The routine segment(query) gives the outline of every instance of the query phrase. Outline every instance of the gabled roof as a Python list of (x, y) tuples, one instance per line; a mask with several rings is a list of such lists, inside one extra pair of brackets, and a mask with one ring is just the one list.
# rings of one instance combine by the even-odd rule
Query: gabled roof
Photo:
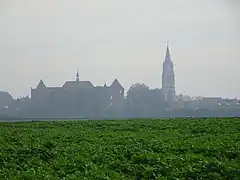
[(46, 87), (42, 80), (40, 80), (37, 86), (37, 88), (46, 88)]
[(13, 98), (9, 93), (4, 91), (0, 91), (0, 108), (6, 106), (10, 105), (13, 100)]
[(124, 89), (123, 88), (123, 87), (119, 82), (117, 79), (115, 79), (112, 84), (111, 87), (118, 88)]
[(89, 81), (66, 81), (64, 85), (63, 84), (63, 88), (71, 89), (78, 88), (92, 88), (94, 87), (92, 83)]
[(1, 101), (3, 99), (9, 99), (13, 100), (13, 98), (9, 93), (4, 91), (0, 91), (0, 97)]

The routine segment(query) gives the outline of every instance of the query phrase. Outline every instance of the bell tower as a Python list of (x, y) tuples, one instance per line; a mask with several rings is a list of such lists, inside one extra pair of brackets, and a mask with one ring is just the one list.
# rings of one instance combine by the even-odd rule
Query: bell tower
[(173, 104), (176, 100), (175, 85), (175, 79), (173, 63), (171, 59), (171, 57), (168, 44), (167, 45), (166, 53), (165, 55), (165, 59), (163, 63), (162, 83), (162, 87), (164, 95), (165, 102), (169, 104), (169, 105)]

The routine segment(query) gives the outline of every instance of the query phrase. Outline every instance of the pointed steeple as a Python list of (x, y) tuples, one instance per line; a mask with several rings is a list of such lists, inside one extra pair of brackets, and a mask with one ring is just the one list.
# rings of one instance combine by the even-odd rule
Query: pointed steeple
[(46, 87), (42, 80), (40, 80), (37, 86), (37, 90), (39, 88), (46, 88)]
[(173, 63), (171, 59), (171, 57), (169, 47), (167, 43), (167, 45), (165, 57), (165, 61), (163, 63), (162, 83), (162, 87), (164, 95), (164, 98), (167, 103), (170, 104), (174, 103), (176, 99), (175, 86), (175, 79)]
[(77, 83), (79, 80), (79, 73), (77, 69), (76, 79)]
[(165, 61), (171, 61), (171, 58), (168, 44), (167, 42), (166, 56), (165, 54)]
[(122, 88), (124, 88), (122, 86), (117, 79), (115, 79), (112, 84), (111, 87)]

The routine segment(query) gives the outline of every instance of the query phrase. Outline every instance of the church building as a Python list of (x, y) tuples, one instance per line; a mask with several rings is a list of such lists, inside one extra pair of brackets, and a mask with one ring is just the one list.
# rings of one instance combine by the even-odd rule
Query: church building
[(47, 112), (52, 114), (46, 114), (49, 116), (56, 114), (63, 116), (78, 116), (88, 117), (93, 115), (100, 116), (106, 114), (108, 111), (119, 110), (119, 111), (123, 109), (124, 101), (124, 89), (117, 79), (114, 80), (112, 84), (108, 87), (105, 83), (103, 86), (95, 86), (89, 81), (81, 81), (79, 78), (79, 73), (77, 72), (75, 81), (67, 81), (60, 87), (47, 87), (41, 79), (36, 88), (31, 88), (31, 98), (33, 106), (36, 108), (46, 109)]

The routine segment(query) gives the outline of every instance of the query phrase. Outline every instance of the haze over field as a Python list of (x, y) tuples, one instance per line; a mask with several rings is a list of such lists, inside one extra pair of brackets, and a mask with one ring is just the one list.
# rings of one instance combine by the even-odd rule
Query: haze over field
[(123, 0), (119, 1), (105, 0), (100, 1), (96, 0), (85, 1), (81, 0), (66, 1), (62, 0), (43, 0), (39, 1), (25, 0), (0, 0), (0, 90), (8, 91), (15, 97), (29, 94), (30, 88), (36, 86), (39, 79), (43, 79), (46, 85), (53, 86), (60, 86), (67, 80), (74, 80), (77, 68), (80, 72), (80, 79), (89, 80), (96, 85), (110, 84), (116, 76), (126, 89), (132, 84), (138, 82), (143, 82), (154, 88), (161, 87), (162, 63), (164, 59), (167, 41), (169, 41), (170, 49), (175, 68), (176, 80), (176, 91), (183, 94), (207, 96), (239, 97), (240, 83), (236, 80), (240, 79), (239, 71), (240, 61), (240, 43), (238, 11), (239, 4), (235, 1), (214, 0), (210, 1), (204, 0), (198, 1), (186, 0), (182, 1), (174, 0)]

